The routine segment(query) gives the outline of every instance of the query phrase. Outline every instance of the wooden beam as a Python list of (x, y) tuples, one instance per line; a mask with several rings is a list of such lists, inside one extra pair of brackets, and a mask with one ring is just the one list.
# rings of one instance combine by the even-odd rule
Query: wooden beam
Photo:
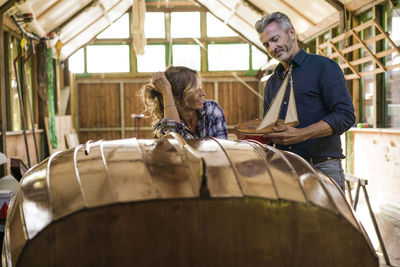
[[(229, 28), (235, 32), (246, 41), (250, 44), (255, 46), (261, 51), (267, 55), (268, 55), (265, 48), (261, 45), (261, 46), (257, 43), (252, 42), (252, 41), (245, 36), (240, 32), (234, 28), (229, 25), (227, 25)], [(206, 8), (207, 12), (211, 13), (213, 15), (218, 19), (222, 21), (214, 12), (210, 10), (199, 0), (193, 0), (197, 3), (203, 7)], [(242, 21), (254, 28), (254, 25), (252, 25), (247, 21), (242, 18), (243, 17), (238, 16), (238, 18), (244, 20)], [(224, 6), (229, 10), (229, 7), (227, 7), (219, 0), (217, 0), (220, 4)]]
[(240, 82), (253, 93), (257, 96), (263, 101), (263, 96), (257, 92), (258, 91), (254, 89), (243, 80), (235, 73), (233, 73), (232, 76), (234, 77)]
[(85, 6), (75, 13), (65, 21), (61, 24), (52, 30), (51, 31), (51, 32), (55, 32), (57, 33), (61, 31), (67, 24), (77, 17), (88, 9), (92, 7), (92, 6), (95, 2), (95, 0), (93, 0), (90, 2)]
[(177, 6), (197, 7), (196, 6), (196, 4), (192, 1), (158, 1), (156, 2), (146, 2), (146, 7), (151, 7), (162, 8), (160, 7), (167, 8), (171, 8)]
[(338, 53), (340, 58), (345, 62), (346, 62), (346, 63), (353, 73), (354, 74), (356, 74), (360, 79), (360, 76), (358, 72), (357, 71), (346, 58), (339, 50), (339, 48), (338, 50), (332, 41), (331, 44), (332, 49), (336, 51), (336, 53)]
[(266, 13), (265, 12), (264, 10), (263, 10), (259, 7), (250, 1), (248, 0), (242, 0), (242, 2), (249, 6), (249, 8), (256, 12), (257, 13), (261, 16)]
[(368, 47), (361, 39), (355, 31), (352, 31), (352, 33), (356, 40), (360, 43), (361, 43), (364, 48), (368, 52), (375, 62), (382, 70), (386, 71), (386, 69), (385, 67)]
[(316, 23), (315, 23), (310, 19), (304, 15), (304, 14), (300, 12), (289, 3), (285, 0), (280, 0), (281, 2), (294, 12), (299, 16), (301, 17), (313, 26), (316, 26)]
[(398, 54), (400, 54), (400, 47), (396, 46), (396, 45), (390, 37), (384, 30), (379, 23), (376, 22), (375, 25), (378, 29), (385, 37), (389, 43), (393, 48), (397, 50)]
[(3, 16), (5, 12), (13, 6), (17, 1), (18, 0), (9, 0), (5, 2), (0, 8), (0, 15)]
[[(5, 51), (4, 42), (4, 32), (3, 21), (4, 23), (3, 17), (4, 13), (15, 4), (16, 0), (9, 0), (4, 3), (0, 8), (0, 59), (4, 61), (0, 65), (0, 120), (1, 118), (0, 127), (0, 131), (1, 135), (0, 140), (0, 152), (6, 153), (6, 133), (7, 127), (6, 102), (7, 104), (6, 97), (5, 72), (4, 55), (4, 49)], [(8, 164), (4, 164), (4, 165), (0, 167), (0, 177), (3, 177), (7, 172)]]
[[(98, 18), (93, 21), (88, 25), (85, 26), (87, 27), (85, 27), (70, 39), (63, 43), (65, 44), (62, 45), (65, 45), (78, 36), (87, 29), (91, 27), (94, 24), (104, 17), (105, 16), (99, 16)], [(119, 3), (120, 5), (121, 0), (119, 1), (112, 6), (109, 10), (106, 11), (109, 12), (115, 8)]]
[(336, 10), (341, 11), (342, 11), (346, 8), (345, 7), (342, 2), (341, 2), (338, 0), (325, 0), (325, 2), (326, 2), (336, 9)]
[[(347, 48), (341, 50), (342, 53), (345, 54), (346, 54), (353, 51), (358, 49), (362, 47), (363, 46), (359, 43), (352, 45), (347, 47)], [(381, 34), (374, 36), (374, 37), (364, 41), (367, 45), (371, 43), (379, 41), (385, 38), (386, 37), (382, 34)], [(334, 53), (329, 56), (331, 59), (336, 57), (339, 55), (335, 53)]]
[[(0, 148), (0, 152), (6, 154), (6, 136), (7, 124), (6, 107), (6, 103), (5, 80), (5, 75), (4, 52), (4, 39), (3, 18), (3, 14), (1, 14), (0, 21), (0, 59), (4, 60), (0, 66), (0, 103), (1, 125)], [(5, 164), (0, 167), (0, 177), (3, 177), (6, 173), (7, 168), (7, 164)]]

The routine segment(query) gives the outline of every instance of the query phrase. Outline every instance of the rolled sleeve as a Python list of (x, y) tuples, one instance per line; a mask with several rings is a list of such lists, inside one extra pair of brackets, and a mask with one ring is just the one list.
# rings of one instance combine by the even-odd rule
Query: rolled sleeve
[(322, 96), (329, 114), (322, 119), (324, 121), (328, 123), (331, 127), (334, 135), (341, 135), (351, 127), (354, 125), (355, 121), (354, 108), (341, 70), (335, 62), (331, 62), (323, 72), (321, 82), (322, 80)]

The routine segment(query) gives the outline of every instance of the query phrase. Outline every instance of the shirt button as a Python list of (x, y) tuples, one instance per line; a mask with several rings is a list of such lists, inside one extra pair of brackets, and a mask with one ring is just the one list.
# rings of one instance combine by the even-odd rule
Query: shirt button
[(284, 102), (285, 106), (287, 103), (285, 100)]
[(291, 149), (293, 147), (289, 146), (288, 149)]

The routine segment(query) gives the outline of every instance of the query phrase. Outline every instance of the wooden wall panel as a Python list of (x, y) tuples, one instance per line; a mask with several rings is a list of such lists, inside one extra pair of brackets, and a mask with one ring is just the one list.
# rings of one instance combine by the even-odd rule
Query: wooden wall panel
[(214, 85), (214, 83), (212, 82), (203, 82), (202, 85), (202, 87), (206, 94), (206, 99), (210, 99), (215, 100)]
[[(140, 138), (143, 139), (153, 139), (153, 131), (151, 130), (145, 130), (141, 129), (140, 132)], [(126, 131), (125, 133), (125, 137), (127, 138), (131, 138), (136, 137), (136, 131)]]
[[(259, 98), (246, 87), (242, 84), (238, 82), (220, 82), (218, 86), (219, 86), (219, 94), (218, 101), (224, 111), (226, 119), (228, 125), (235, 125), (240, 122), (252, 120), (258, 118), (258, 104)], [(249, 85), (256, 90), (258, 87), (257, 82), (248, 82), (248, 86)]]
[[(139, 95), (141, 87), (144, 85), (140, 83), (126, 83), (124, 84), (125, 114), (125, 127), (136, 127), (134, 118), (131, 118), (131, 114), (139, 114), (143, 113), (145, 108), (144, 105), (140, 99)], [(151, 119), (149, 118), (143, 118), (145, 119), (141, 119), (140, 125), (143, 126), (151, 126)]]
[[(90, 81), (90, 79), (85, 78), (83, 83), (77, 79), (78, 89), (78, 104), (79, 128), (97, 128), (98, 132), (81, 130), (79, 136), (82, 144), (87, 140), (112, 139), (121, 138), (121, 132), (124, 132), (124, 138), (136, 137), (135, 120), (131, 118), (131, 114), (141, 114), (144, 110), (144, 105), (140, 100), (139, 92), (145, 82), (134, 82), (122, 79), (118, 81), (102, 83), (97, 80)], [(239, 122), (251, 120), (257, 118), (259, 113), (259, 98), (251, 92), (248, 88), (238, 81), (227, 81), (217, 77), (214, 79), (208, 79), (207, 82), (203, 82), (202, 86), (206, 94), (206, 99), (211, 99), (216, 100), (224, 110), (228, 126), (233, 127)], [(140, 138), (153, 138), (151, 127), (152, 122), (150, 118), (143, 118), (140, 124), (142, 128), (140, 134)], [(121, 125), (121, 116), (120, 97), (121, 83), (123, 90), (123, 96), (124, 100), (123, 105), (124, 125)], [(246, 83), (256, 90), (258, 87), (258, 81), (252, 81)], [(111, 127), (115, 128), (111, 131), (105, 131)], [(235, 132), (233, 128), (228, 132)]]
[(94, 83), (88, 84), (78, 84), (78, 119), (80, 128), (110, 127), (119, 127), (121, 118), (120, 113), (120, 85), (117, 83)]
[(89, 131), (85, 132), (81, 131), (83, 132), (79, 132), (79, 140), (81, 144), (83, 144), (90, 140), (96, 141), (101, 140), (111, 140), (120, 139), (121, 137), (121, 132), (119, 131), (99, 131), (93, 132), (95, 131)]

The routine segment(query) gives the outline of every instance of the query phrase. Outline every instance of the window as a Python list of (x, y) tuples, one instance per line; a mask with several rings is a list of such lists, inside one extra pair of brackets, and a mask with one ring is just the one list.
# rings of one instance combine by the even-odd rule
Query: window
[(200, 46), (196, 45), (187, 45), (175, 44), (177, 45), (173, 45), (173, 65), (176, 66), (183, 66), (196, 70), (200, 70), (201, 66), (200, 61), (201, 56), (200, 55)]
[(236, 70), (245, 70), (249, 69), (249, 44), (209, 44), (208, 47), (208, 70), (211, 71)]
[(71, 56), (69, 57), (68, 62), (69, 70), (74, 73), (84, 73), (84, 49), (82, 48), (77, 51)]
[(206, 16), (207, 30), (207, 36), (210, 37), (223, 37), (238, 36), (238, 34), (236, 33), (230, 28), (213, 15), (209, 13), (208, 12)]
[[(69, 60), (70, 70), (76, 73), (105, 73), (128, 72), (133, 71), (137, 73), (162, 71), (170, 65), (176, 65), (185, 66), (200, 71), (230, 71), (235, 70), (244, 71), (250, 76), (267, 62), (267, 56), (261, 51), (244, 43), (241, 37), (221, 21), (210, 13), (192, 8), (190, 12), (177, 11), (173, 12), (166, 9), (159, 13), (158, 8), (151, 12), (146, 12), (144, 26), (146, 41), (145, 55), (132, 57), (131, 54), (133, 42), (130, 23), (130, 14), (126, 13), (96, 37), (93, 43), (76, 52)], [(206, 58), (206, 62), (201, 61)], [(218, 37), (218, 43), (215, 42)]]
[(91, 73), (118, 72), (129, 72), (130, 68), (129, 45), (90, 45), (86, 47), (87, 51), (87, 71)]
[(165, 50), (165, 46), (163, 45), (147, 45), (145, 48), (145, 54), (141, 56), (137, 56), (137, 68), (138, 72), (152, 72), (161, 71), (165, 70), (166, 66), (165, 61), (166, 57)]
[[(400, 126), (400, 68), (396, 68), (386, 72), (384, 77), (386, 86), (385, 107), (386, 117), (386, 127), (399, 128)], [(384, 29), (391, 33), (391, 38), (395, 43), (398, 47), (400, 44), (400, 31), (395, 29), (400, 29), (400, 8), (395, 9), (391, 9), (387, 8), (387, 29)], [(394, 53), (385, 57), (386, 65), (395, 65), (400, 63), (400, 56), (398, 53)]]
[(145, 28), (145, 34), (146, 38), (165, 38), (165, 13), (161, 12), (147, 12), (145, 15), (145, 25), (144, 30)]
[(252, 69), (254, 70), (258, 70), (268, 62), (268, 57), (264, 52), (260, 51), (257, 47), (253, 46), (251, 46), (252, 52)]
[[(375, 86), (374, 75), (369, 75), (361, 77), (362, 101), (363, 101), (360, 110), (360, 122), (365, 122), (371, 125), (375, 125), (375, 119), (376, 121), (375, 112), (375, 92), (374, 90)], [(369, 27), (359, 32), (362, 40), (366, 40), (371, 38), (374, 34), (371, 27)], [(366, 22), (372, 18), (372, 11), (370, 10), (361, 14), (359, 18), (360, 24)], [(364, 63), (360, 65), (361, 71), (365, 72), (373, 70), (375, 63), (371, 61), (370, 62)], [(360, 52), (364, 58), (369, 55), (367, 50), (361, 47)], [(374, 43), (369, 43), (368, 48), (372, 51), (374, 51)]]
[(200, 12), (172, 12), (171, 15), (171, 34), (172, 38), (192, 38), (190, 37), (199, 38), (200, 36)]
[(130, 35), (129, 30), (130, 29), (129, 24), (129, 15), (127, 12), (126, 14), (122, 16), (101, 33), (97, 36), (97, 39), (118, 39), (129, 38)]

